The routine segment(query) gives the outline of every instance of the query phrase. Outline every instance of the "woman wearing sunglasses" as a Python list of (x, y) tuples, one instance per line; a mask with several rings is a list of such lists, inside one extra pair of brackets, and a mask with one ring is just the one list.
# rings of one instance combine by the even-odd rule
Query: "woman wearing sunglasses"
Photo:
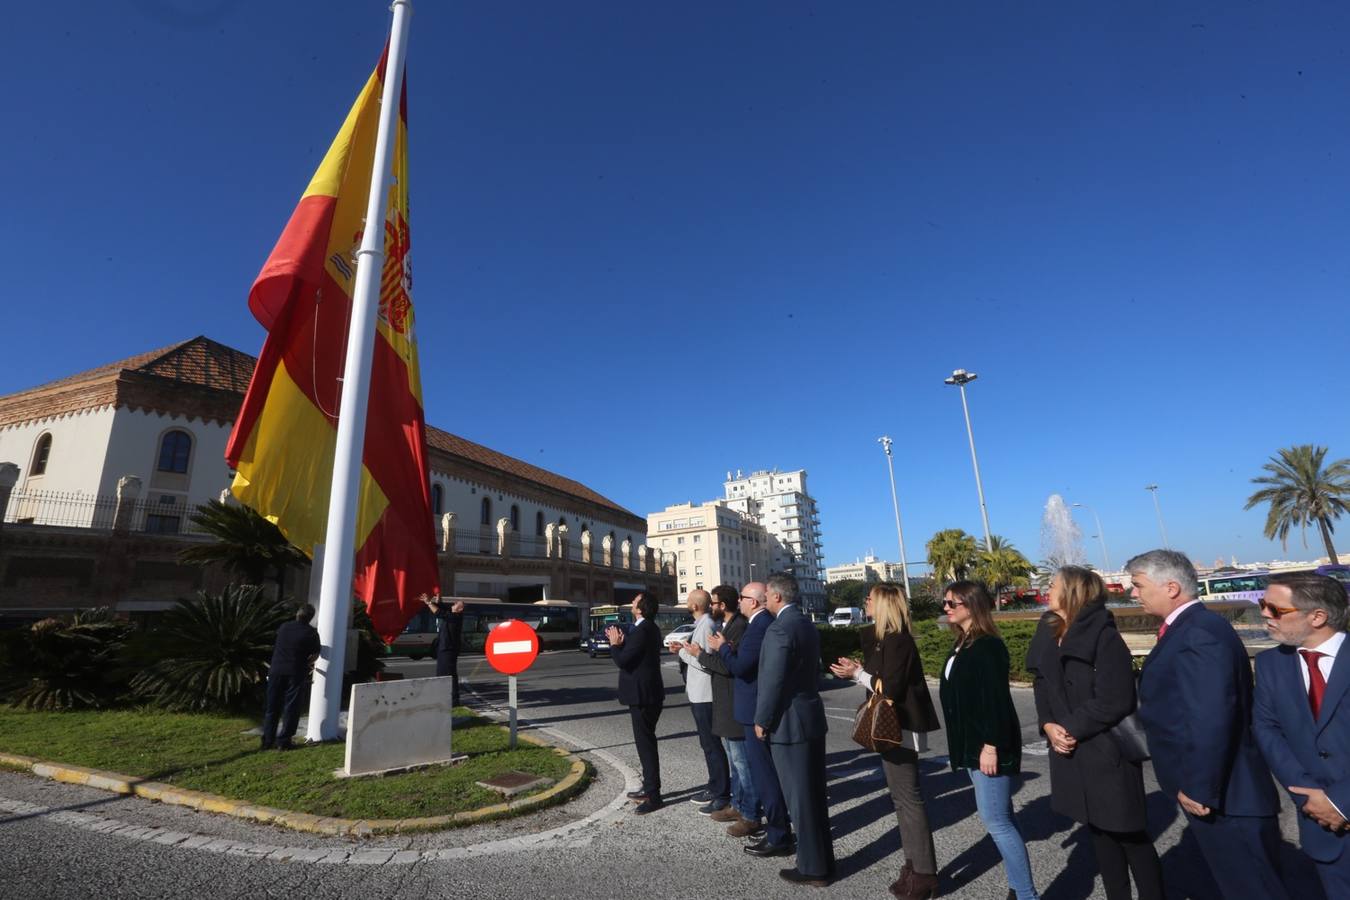
[(1035, 674), (1035, 696), (1039, 723), (1050, 744), (1051, 807), (1056, 812), (1088, 827), (1108, 900), (1131, 900), (1131, 873), (1141, 900), (1162, 900), (1164, 895), (1160, 862), (1146, 829), (1146, 813), (1142, 763), (1127, 759), (1109, 731), (1136, 707), (1136, 690), (1131, 655), (1106, 604), (1106, 585), (1096, 573), (1074, 565), (1060, 568), (1049, 587), (1049, 612), (1041, 621), (1028, 652), (1027, 669)]
[(888, 582), (873, 586), (866, 599), (866, 614), (877, 623), (861, 630), (864, 662), (842, 657), (830, 667), (835, 676), (853, 680), (871, 692), (878, 692), (895, 710), (903, 732), (904, 745), (880, 751), (882, 766), (897, 817), (902, 847), (907, 857), (899, 877), (888, 889), (899, 900), (929, 900), (937, 894), (938, 881), (934, 842), (918, 779), (918, 750), (927, 746), (921, 737), (940, 727), (924, 675), (920, 655), (911, 632), (909, 606), (902, 587)]
[(1009, 687), (1010, 664), (1008, 651), (992, 618), (993, 598), (983, 584), (971, 581), (956, 581), (946, 588), (943, 606), (956, 639), (944, 667), (939, 686), (948, 740), (949, 759), (953, 770), (967, 770), (973, 784), (978, 814), (992, 837), (1003, 860), (1010, 889), (1009, 900), (1038, 900), (1024, 839), (1016, 823), (1011, 802), (1014, 777), (1020, 773), (1021, 730)]

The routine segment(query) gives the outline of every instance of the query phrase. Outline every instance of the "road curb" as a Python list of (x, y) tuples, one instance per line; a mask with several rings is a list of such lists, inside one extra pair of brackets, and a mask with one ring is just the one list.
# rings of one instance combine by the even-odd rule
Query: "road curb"
[(570, 772), (558, 782), (540, 793), (478, 809), (443, 816), (360, 820), (312, 815), (268, 807), (116, 773), (79, 766), (50, 762), (20, 755), (0, 752), (0, 766), (27, 771), (54, 781), (91, 787), (111, 792), (277, 826), (297, 831), (324, 835), (361, 837), (385, 834), (427, 831), (470, 825), (546, 807), (576, 794), (584, 787), (588, 770), (587, 764), (574, 753), (529, 735), (519, 734), (520, 741), (551, 749), (558, 755), (571, 760)]

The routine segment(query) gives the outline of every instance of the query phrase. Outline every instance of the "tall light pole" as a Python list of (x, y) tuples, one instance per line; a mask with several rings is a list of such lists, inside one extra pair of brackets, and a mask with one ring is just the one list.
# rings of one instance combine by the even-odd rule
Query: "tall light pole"
[(1081, 503), (1071, 503), (1072, 507), (1087, 509), (1093, 516), (1097, 529), (1097, 536), (1100, 542), (1103, 555), (1104, 565), (1104, 571), (1109, 572), (1111, 568), (1103, 531), (1100, 520), (1093, 508)]
[(1164, 524), (1157, 495), (1159, 486), (1156, 484), (1145, 485), (1145, 490), (1150, 491), (1152, 494), (1161, 535), (1163, 540), (1164, 548), (1170, 549), (1170, 546)]
[(883, 436), (877, 439), (882, 445), (887, 461), (899, 545), (900, 561), (904, 583), (905, 593), (907, 599), (911, 598), (909, 577), (908, 573), (904, 542), (894, 476), (892, 454), (892, 447), (893, 441), (887, 436)]
[(991, 549), (991, 535), (973, 436), (965, 389), (967, 384), (977, 379), (977, 374), (961, 369), (955, 369), (951, 376), (945, 379), (945, 384), (958, 386), (960, 390), (971, 453), (983, 525), (985, 540), (985, 550)]

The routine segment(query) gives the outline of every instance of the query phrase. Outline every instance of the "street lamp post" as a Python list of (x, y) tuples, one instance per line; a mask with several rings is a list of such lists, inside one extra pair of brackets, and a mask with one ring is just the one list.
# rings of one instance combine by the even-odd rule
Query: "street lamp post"
[(1159, 486), (1156, 484), (1145, 485), (1145, 490), (1152, 492), (1155, 509), (1161, 535), (1163, 540), (1164, 548), (1170, 549), (1170, 545), (1163, 520), (1157, 495)]
[(1111, 568), (1102, 526), (1099, 517), (1093, 508), (1081, 503), (1072, 503), (1073, 507), (1086, 509), (1092, 513), (1097, 529), (1097, 536), (1100, 542), (1103, 555), (1104, 567), (1104, 571), (1109, 572)]
[(883, 436), (877, 439), (882, 445), (887, 460), (896, 526), (897, 530), (901, 566), (906, 598), (911, 598), (911, 593), (900, 514), (894, 476), (892, 454), (892, 447), (893, 441), (887, 436)]
[(958, 386), (960, 391), (970, 447), (984, 532), (986, 550), (991, 548), (991, 535), (974, 441), (965, 389), (967, 384), (977, 379), (977, 374), (961, 369), (955, 369), (951, 376), (945, 379), (945, 384)]

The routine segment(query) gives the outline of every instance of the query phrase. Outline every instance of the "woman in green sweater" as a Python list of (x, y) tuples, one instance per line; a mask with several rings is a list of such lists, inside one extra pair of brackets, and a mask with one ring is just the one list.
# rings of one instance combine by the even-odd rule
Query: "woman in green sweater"
[(949, 759), (953, 770), (968, 770), (974, 787), (977, 810), (1002, 856), (1010, 889), (1009, 900), (1039, 900), (1032, 878), (1026, 844), (1017, 826), (1012, 807), (1013, 777), (1020, 773), (1021, 729), (1009, 688), (1010, 665), (1008, 651), (992, 618), (993, 599), (983, 584), (959, 580), (946, 588), (943, 606), (956, 639), (942, 672), (940, 694), (947, 734)]

